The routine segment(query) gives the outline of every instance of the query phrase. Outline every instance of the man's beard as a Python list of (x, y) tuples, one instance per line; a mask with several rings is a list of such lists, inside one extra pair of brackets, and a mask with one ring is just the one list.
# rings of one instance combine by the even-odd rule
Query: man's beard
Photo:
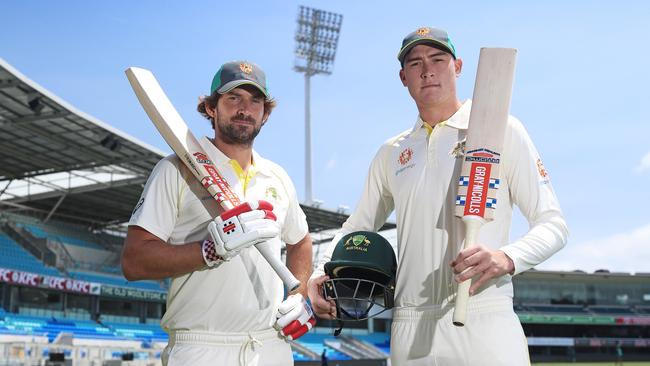
[[(219, 136), (226, 144), (251, 146), (255, 138), (259, 133), (261, 129), (261, 126), (257, 127), (257, 121), (253, 118), (240, 115), (236, 115), (230, 119), (230, 123), (228, 123), (223, 120), (217, 114), (217, 120), (216, 125)], [(249, 122), (253, 128), (252, 132), (248, 126), (237, 124), (234, 121), (240, 121)]]

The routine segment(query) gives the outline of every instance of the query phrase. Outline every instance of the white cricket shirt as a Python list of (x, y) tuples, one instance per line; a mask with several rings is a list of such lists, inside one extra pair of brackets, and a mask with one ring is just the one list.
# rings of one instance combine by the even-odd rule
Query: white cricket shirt
[[(454, 215), (457, 186), (462, 160), (458, 152), (467, 130), (472, 101), (467, 101), (449, 120), (438, 124), (430, 131), (419, 117), (414, 127), (389, 140), (382, 145), (371, 164), (363, 193), (354, 212), (344, 224), (341, 233), (334, 238), (313, 276), (323, 275), (323, 263), (330, 260), (334, 246), (343, 233), (360, 230), (376, 231), (382, 226), (392, 211), (396, 210), (398, 263), (395, 303), (396, 307), (415, 307), (440, 306), (452, 301), (457, 288), (450, 263), (460, 251), (464, 237), (464, 227), (461, 219)], [(478, 242), (492, 249), (502, 249), (515, 263), (515, 274), (528, 269), (548, 258), (565, 244), (568, 233), (558, 202), (535, 147), (521, 123), (511, 115), (508, 121), (501, 170), (501, 183), (498, 191), (495, 218), (482, 227)], [(505, 296), (512, 297), (511, 276), (507, 275), (487, 282), (470, 301), (476, 301), (482, 298)], [(510, 243), (509, 236), (513, 205), (517, 205), (532, 226), (527, 234)]]
[[(246, 249), (230, 261), (211, 269), (198, 270), (172, 279), (167, 300), (167, 309), (161, 322), (163, 329), (221, 332), (243, 332), (270, 328), (275, 320), (275, 312), (283, 297), (283, 284), (270, 266), (256, 249), (252, 247)], [(177, 245), (208, 239), (207, 223), (219, 213), (218, 205), (178, 158), (174, 154), (161, 160), (153, 170), (144, 189), (141, 199), (128, 224), (141, 227), (168, 243)], [(281, 240), (289, 245), (297, 243), (308, 234), (306, 218), (299, 205), (293, 183), (281, 167), (253, 152), (253, 160), (256, 173), (248, 182), (245, 192), (228, 158), (211, 143), (205, 136), (199, 142), (241, 201), (263, 199), (272, 203), (277, 220), (281, 226)], [(280, 245), (274, 249), (275, 256), (280, 257)]]

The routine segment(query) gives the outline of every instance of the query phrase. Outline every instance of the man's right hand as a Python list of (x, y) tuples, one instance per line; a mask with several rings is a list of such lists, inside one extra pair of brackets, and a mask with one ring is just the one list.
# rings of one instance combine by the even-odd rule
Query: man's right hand
[(323, 276), (312, 278), (308, 281), (308, 295), (310, 299), (314, 313), (321, 319), (334, 319), (336, 315), (336, 305), (334, 300), (324, 298), (323, 293), (323, 285), (325, 281), (329, 280), (329, 276), (323, 275)]
[(216, 254), (221, 257), (225, 262), (239, 254), (242, 250), (258, 243), (266, 241), (280, 234), (279, 224), (275, 221), (276, 217), (272, 211), (273, 207), (271, 203), (262, 200), (245, 202), (239, 205), (234, 208), (224, 212), (208, 224), (208, 230), (214, 242)]

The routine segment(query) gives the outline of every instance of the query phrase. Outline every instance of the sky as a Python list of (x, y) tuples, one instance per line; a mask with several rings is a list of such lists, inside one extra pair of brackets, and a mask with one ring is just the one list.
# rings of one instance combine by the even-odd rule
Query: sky
[[(385, 140), (411, 127), (417, 116), (415, 105), (398, 78), (399, 64), (396, 58), (403, 36), (423, 25), (447, 29), (465, 66), (457, 85), (460, 99), (471, 98), (480, 47), (493, 46), (518, 48), (518, 56), (511, 112), (524, 123), (542, 158), (560, 202), (571, 233), (567, 247), (537, 269), (597, 271), (650, 272), (650, 173), (649, 72), (650, 2), (623, 0), (618, 1), (552, 0), (541, 2), (513, 1), (300, 1), (105, 1), (20, 1), (4, 0), (0, 25), (0, 57), (31, 79), (75, 107), (162, 151), (170, 151), (142, 110), (123, 73), (129, 65), (151, 69), (195, 135), (212, 135), (208, 122), (196, 112), (197, 97), (208, 93), (212, 76), (223, 62), (245, 58), (262, 66), (278, 106), (255, 143), (256, 151), (283, 166), (294, 180), (300, 200), (304, 199), (304, 75), (293, 71), (296, 23), (299, 5), (343, 14), (343, 23), (332, 75), (315, 75), (311, 80), (313, 192), (326, 208), (355, 207), (372, 157)], [(520, 214), (512, 221), (511, 240), (523, 234), (529, 226)]]

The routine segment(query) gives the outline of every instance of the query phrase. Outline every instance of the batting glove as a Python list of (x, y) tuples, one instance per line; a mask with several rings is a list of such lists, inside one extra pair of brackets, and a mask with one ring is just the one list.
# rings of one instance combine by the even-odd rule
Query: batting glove
[(280, 335), (289, 340), (293, 340), (297, 339), (306, 333), (315, 326), (316, 320), (310, 305), (305, 300), (301, 294), (295, 294), (287, 297), (279, 306), (274, 327), (279, 331)]
[(208, 224), (208, 230), (214, 243), (214, 248), (216, 255), (224, 261), (228, 261), (240, 253), (242, 250), (258, 243), (266, 241), (280, 234), (279, 224), (275, 221), (276, 217), (272, 211), (273, 207), (271, 203), (261, 200), (242, 203), (234, 208), (223, 213)]

